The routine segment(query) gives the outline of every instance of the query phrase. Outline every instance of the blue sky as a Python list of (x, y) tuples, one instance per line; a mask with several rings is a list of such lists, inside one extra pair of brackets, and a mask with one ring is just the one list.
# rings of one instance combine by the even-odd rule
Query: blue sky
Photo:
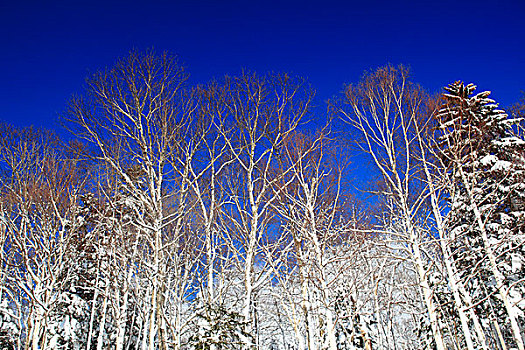
[(192, 82), (203, 82), (229, 74), (237, 74), (244, 68), (262, 73), (269, 71), (289, 72), (306, 77), (317, 91), (317, 104), (322, 106), (324, 100), (340, 92), (345, 82), (357, 82), (363, 71), (389, 63), (410, 65), (416, 82), (433, 91), (455, 80), (477, 83), (480, 88), (493, 91), (493, 97), (504, 106), (517, 101), (521, 90), (525, 90), (525, 1), (376, 1), (154, 1), (143, 2), (125, 1), (42, 1), (36, 2), (3, 0), (0, 5), (0, 119), (21, 126), (34, 125), (55, 128), (58, 113), (63, 110), (70, 94), (81, 91), (84, 80), (90, 73), (109, 65), (132, 49), (154, 48), (159, 51), (167, 50), (178, 55), (190, 72)]

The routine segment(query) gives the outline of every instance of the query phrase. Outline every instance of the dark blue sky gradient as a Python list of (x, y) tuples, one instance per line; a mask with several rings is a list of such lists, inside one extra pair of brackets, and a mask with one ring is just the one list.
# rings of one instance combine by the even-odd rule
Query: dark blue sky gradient
[(514, 103), (525, 88), (525, 1), (370, 1), (192, 1), (104, 2), (100, 1), (34, 2), (1, 0), (0, 5), (0, 119), (21, 126), (33, 125), (56, 128), (57, 114), (63, 110), (70, 94), (81, 91), (85, 76), (103, 67), (112, 65), (116, 58), (123, 56), (132, 48), (142, 49), (154, 47), (158, 51), (167, 50), (178, 55), (190, 72), (192, 82), (204, 82), (227, 74), (234, 75), (244, 68), (262, 73), (269, 71), (284, 71), (307, 77), (317, 92), (317, 105), (341, 90), (344, 82), (356, 82), (365, 70), (389, 63), (411, 65), (415, 81), (433, 91), (438, 91), (442, 86), (459, 79), (477, 83), (480, 88), (493, 91), (493, 96), (504, 106)]

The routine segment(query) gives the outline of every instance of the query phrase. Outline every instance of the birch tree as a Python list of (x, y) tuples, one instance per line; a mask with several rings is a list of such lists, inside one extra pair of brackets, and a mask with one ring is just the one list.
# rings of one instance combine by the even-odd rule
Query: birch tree
[(414, 265), (418, 278), (422, 299), (425, 305), (435, 345), (438, 350), (447, 349), (438, 318), (439, 312), (429, 278), (433, 255), (428, 249), (428, 245), (431, 241), (427, 231), (420, 229), (418, 224), (420, 209), (425, 199), (425, 193), (418, 191), (417, 173), (421, 170), (414, 160), (414, 148), (415, 140), (413, 128), (422, 106), (423, 101), (417, 87), (408, 81), (408, 72), (404, 67), (395, 68), (387, 66), (372, 73), (367, 73), (357, 86), (348, 85), (343, 99), (335, 108), (343, 119), (355, 128), (358, 133), (360, 148), (369, 155), (385, 182), (383, 193), (392, 201), (394, 211), (399, 219), (400, 230), (395, 233), (407, 248), (407, 252)]
[(13, 257), (10, 262), (9, 287), (3, 289), (11, 303), (16, 305), (16, 312), (20, 320), (20, 326), (25, 328), (25, 339), (20, 339), (20, 345), (27, 349), (54, 348), (51, 323), (51, 316), (57, 312), (56, 307), (66, 285), (72, 277), (70, 273), (72, 239), (83, 222), (79, 211), (78, 200), (83, 183), (78, 159), (68, 159), (65, 152), (60, 151), (58, 139), (52, 134), (33, 129), (17, 129), (2, 125), (2, 137), (0, 153), (2, 163), (6, 172), (2, 180), (2, 226), (10, 240), (9, 249), (4, 253), (13, 252)]
[[(336, 329), (337, 315), (334, 314), (333, 291), (336, 281), (351, 262), (348, 246), (338, 241), (348, 232), (342, 208), (345, 199), (341, 192), (342, 168), (345, 164), (331, 168), (329, 164), (328, 154), (334, 150), (329, 147), (330, 142), (328, 137), (322, 134), (310, 140), (305, 134), (297, 133), (286, 140), (281, 168), (290, 169), (285, 181), (279, 182), (275, 189), (280, 199), (275, 205), (275, 209), (284, 222), (284, 228), (289, 235), (293, 245), (293, 254), (298, 274), (301, 293), (300, 295), (302, 315), (297, 315), (303, 320), (302, 331), (297, 334), (300, 347), (311, 349), (324, 348), (337, 349)], [(336, 268), (337, 262), (342, 262), (340, 267)], [(345, 251), (348, 255), (335, 253)], [(301, 339), (306, 336), (306, 345)], [(324, 337), (319, 335), (325, 333)]]
[(96, 74), (88, 81), (85, 95), (72, 98), (66, 117), (70, 127), (80, 139), (85, 141), (92, 147), (97, 159), (105, 164), (120, 180), (122, 190), (127, 194), (126, 203), (135, 218), (130, 222), (139, 238), (144, 279), (148, 281), (143, 287), (144, 304), (140, 340), (142, 349), (166, 348), (172, 343), (177, 349), (180, 345), (182, 303), (189, 283), (188, 277), (191, 270), (186, 255), (181, 253), (188, 207), (189, 175), (189, 165), (197, 147), (193, 134), (194, 120), (193, 99), (184, 93), (183, 88), (187, 75), (174, 57), (164, 54), (159, 56), (152, 52), (142, 53), (132, 52), (129, 56), (117, 62), (114, 67)]
[(269, 244), (268, 238), (272, 232), (279, 232), (278, 227), (272, 225), (272, 217), (270, 207), (277, 198), (271, 191), (272, 185), (285, 174), (275, 174), (272, 170), (282, 150), (283, 143), (287, 136), (295, 130), (308, 112), (312, 96), (308, 86), (303, 81), (284, 75), (271, 75), (263, 77), (245, 73), (238, 78), (226, 78), (225, 87), (227, 94), (225, 101), (226, 109), (233, 133), (231, 137), (224, 137), (235, 163), (229, 170), (228, 193), (231, 205), (226, 210), (229, 216), (230, 235), (229, 240), (238, 260), (237, 266), (243, 274), (242, 281), (242, 314), (247, 325), (246, 332), (251, 333), (254, 323), (254, 299), (258, 289), (267, 281), (271, 273), (261, 247)]

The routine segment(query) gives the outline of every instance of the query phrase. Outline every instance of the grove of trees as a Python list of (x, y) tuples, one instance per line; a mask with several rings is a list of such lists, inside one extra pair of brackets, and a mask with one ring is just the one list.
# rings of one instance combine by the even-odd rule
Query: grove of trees
[[(0, 124), (0, 349), (150, 350), (221, 349), (319, 350), (324, 349), (525, 350), (525, 157), (524, 100), (505, 111), (472, 84), (454, 82), (434, 96), (410, 80), (407, 68), (387, 66), (364, 74), (359, 83), (346, 85), (343, 93), (327, 102), (326, 124), (314, 123), (314, 91), (306, 80), (284, 74), (261, 75), (246, 73), (191, 87), (187, 73), (174, 56), (137, 51), (88, 79), (83, 93), (71, 98), (61, 118), (70, 135), (67, 142), (51, 131)], [(357, 152), (370, 162), (371, 178), (364, 195), (356, 195), (349, 171), (364, 166), (350, 161)]]

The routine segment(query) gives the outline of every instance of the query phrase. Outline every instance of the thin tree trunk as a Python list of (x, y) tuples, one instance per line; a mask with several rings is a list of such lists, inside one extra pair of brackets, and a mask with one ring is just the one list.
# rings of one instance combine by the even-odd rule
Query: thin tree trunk
[(507, 348), (501, 330), (497, 321), (498, 320), (494, 320), (493, 323), (496, 330), (496, 331), (501, 348), (501, 350), (507, 350)]
[(97, 273), (97, 277), (94, 288), (94, 293), (91, 305), (91, 313), (90, 318), (88, 335), (87, 339), (86, 350), (90, 350), (94, 331), (94, 321), (97, 309), (96, 306), (98, 295), (99, 294), (98, 287), (98, 280), (99, 278)]
[(148, 342), (148, 335), (149, 323), (150, 315), (152, 307), (151, 302), (147, 300), (150, 299), (151, 287), (152, 286), (148, 286), (144, 300), (147, 301), (146, 304), (146, 309), (144, 313), (143, 323), (142, 328), (142, 342), (141, 349), (143, 350), (147, 350)]
[(425, 304), (426, 305), (431, 327), (436, 344), (437, 350), (444, 350), (446, 349), (444, 344), (437, 317), (437, 313), (433, 298), (433, 294), (428, 282), (427, 273), (424, 267), (426, 265), (423, 261), (419, 245), (419, 241), (416, 237), (415, 229), (410, 222), (410, 218), (406, 216), (408, 210), (403, 203), (405, 213), (405, 221), (410, 238), (412, 253), (419, 279), (421, 290)]
[(97, 350), (102, 350), (103, 348), (104, 342), (105, 326), (107, 314), (108, 295), (110, 282), (109, 281), (106, 276), (106, 282), (105, 280), (106, 285), (104, 293), (102, 311), (101, 319), (99, 325), (99, 332), (97, 342)]
[(131, 277), (131, 267), (128, 273), (127, 282), (125, 286), (124, 285), (125, 291), (123, 297), (122, 305), (120, 308), (119, 317), (117, 325), (117, 334), (116, 345), (115, 350), (122, 350), (124, 346), (125, 337), (125, 333), (127, 321), (128, 307), (129, 284), (129, 280)]
[[(458, 287), (458, 281), (456, 281), (456, 275), (455, 270), (452, 264), (453, 260), (448, 244), (449, 244), (449, 237), (446, 233), (443, 223), (440, 209), (438, 205), (438, 199), (436, 195), (436, 190), (434, 187), (434, 183), (427, 164), (425, 149), (422, 142), (421, 136), (421, 132), (417, 130), (419, 145), (421, 150), (422, 160), (421, 160), (424, 170), (430, 195), (432, 210), (436, 221), (436, 225), (439, 235), (439, 240), (448, 278), (447, 279), (453, 294), (455, 306), (458, 313), (466, 344), (468, 350), (475, 350), (468, 322), (468, 318), (465, 311)], [(487, 349), (482, 339), (480, 339), (483, 349)]]

